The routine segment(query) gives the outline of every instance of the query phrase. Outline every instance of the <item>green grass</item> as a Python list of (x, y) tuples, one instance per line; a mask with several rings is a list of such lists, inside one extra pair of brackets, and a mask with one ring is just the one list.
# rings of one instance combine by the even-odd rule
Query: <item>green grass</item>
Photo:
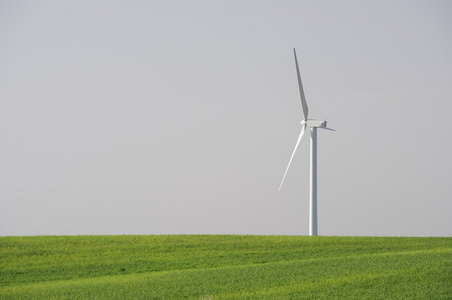
[(452, 299), (452, 238), (343, 237), (263, 236), (211, 236), (184, 235), (180, 236), (84, 236), (0, 237), (0, 299), (7, 299), (219, 299), (345, 299)]

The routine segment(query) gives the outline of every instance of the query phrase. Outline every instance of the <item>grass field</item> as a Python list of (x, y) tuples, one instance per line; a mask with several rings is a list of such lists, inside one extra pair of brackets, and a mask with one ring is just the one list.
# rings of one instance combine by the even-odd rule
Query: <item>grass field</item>
[(178, 236), (54, 236), (32, 237), (0, 237), (1, 272), (0, 299), (6, 299), (171, 299), (300, 299), (309, 298), (332, 299), (452, 299), (452, 238), (345, 237), (265, 236), (182, 235)]

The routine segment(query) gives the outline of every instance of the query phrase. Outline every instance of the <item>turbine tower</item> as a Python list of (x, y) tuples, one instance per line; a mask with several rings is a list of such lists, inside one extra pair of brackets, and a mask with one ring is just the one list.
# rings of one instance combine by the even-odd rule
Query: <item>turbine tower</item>
[(305, 97), (302, 84), (295, 48), (294, 49), (294, 55), (297, 74), (300, 95), (301, 99), (303, 118), (304, 118), (301, 122), (302, 128), (291, 157), (283, 177), (279, 190), (281, 190), (286, 175), (298, 146), (307, 128), (309, 128), (310, 132), (310, 197), (309, 228), (309, 236), (315, 236), (318, 234), (317, 225), (317, 128), (321, 128), (334, 131), (333, 129), (327, 127), (327, 121), (308, 119), (308, 108)]

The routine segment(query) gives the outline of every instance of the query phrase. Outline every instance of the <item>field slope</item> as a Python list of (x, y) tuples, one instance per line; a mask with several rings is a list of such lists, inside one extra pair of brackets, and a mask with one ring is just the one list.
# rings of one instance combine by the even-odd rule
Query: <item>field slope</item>
[(309, 298), (332, 299), (452, 299), (452, 238), (343, 237), (267, 236), (182, 235), (178, 236), (60, 236), (26, 237), (0, 237), (0, 299), (176, 299), (300, 299)]

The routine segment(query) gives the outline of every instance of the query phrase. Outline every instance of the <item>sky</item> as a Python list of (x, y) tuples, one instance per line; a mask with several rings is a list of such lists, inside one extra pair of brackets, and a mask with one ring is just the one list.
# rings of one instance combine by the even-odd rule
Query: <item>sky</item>
[(435, 0), (321, 1), (12, 1), (0, 1), (0, 235), (197, 234), (307, 235), (309, 219), (309, 137), (302, 140), (280, 192), (279, 185), (301, 128), (302, 115), (293, 52), (296, 47), (310, 117), (327, 121), (336, 131), (318, 130), (318, 235), (359, 236), (452, 236), (452, 123), (452, 2)]

